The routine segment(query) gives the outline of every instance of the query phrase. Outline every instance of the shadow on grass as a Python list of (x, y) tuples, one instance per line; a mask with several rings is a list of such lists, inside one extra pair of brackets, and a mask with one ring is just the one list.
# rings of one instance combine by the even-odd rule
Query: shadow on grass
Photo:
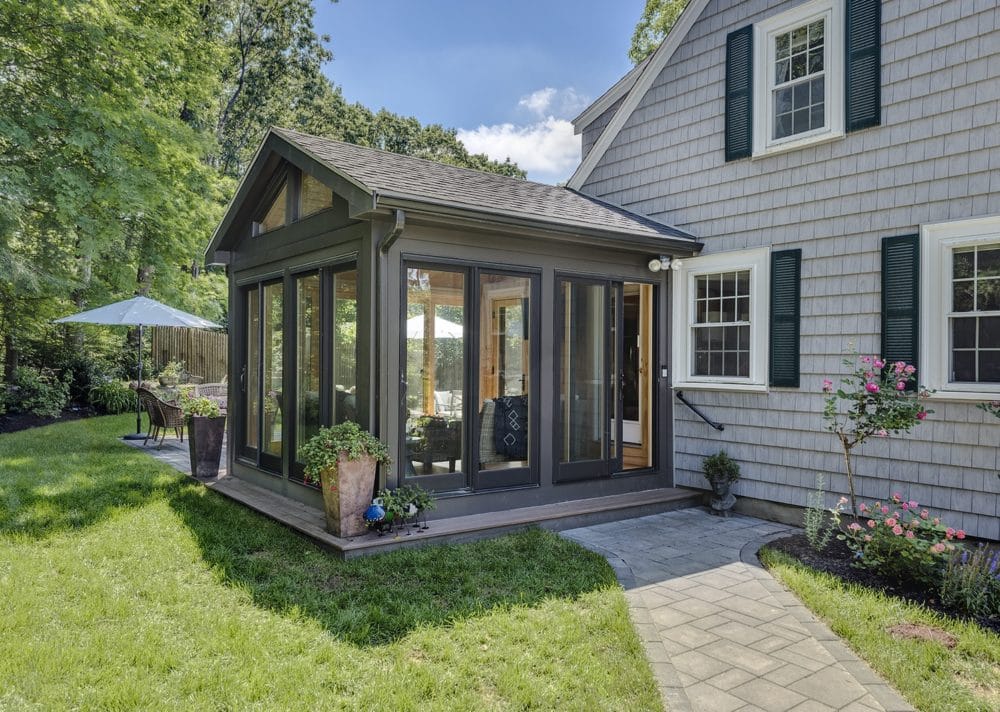
[(616, 584), (613, 572), (602, 557), (546, 531), (533, 530), (491, 541), (399, 551), (351, 561), (341, 561), (282, 526), (203, 487), (143, 453), (117, 441), (121, 418), (97, 418), (0, 436), (0, 535), (39, 540), (96, 524), (123, 510), (166, 501), (194, 536), (204, 560), (211, 565), (222, 583), (245, 589), (257, 606), (285, 615), (308, 615), (339, 639), (361, 646), (381, 645), (401, 638), (418, 627), (443, 625), (505, 607), (536, 604), (553, 597), (575, 598), (586, 592)]
[(33, 539), (44, 539), (65, 531), (97, 524), (121, 509), (142, 506), (154, 500), (172, 496), (184, 483), (171, 469), (124, 445), (111, 434), (121, 431), (120, 418), (95, 418), (41, 427), (0, 436), (0, 535), (16, 535)]
[(297, 612), (312, 617), (337, 638), (361, 646), (381, 645), (401, 638), (418, 627), (444, 625), (501, 607), (536, 604), (551, 597), (575, 598), (586, 592), (616, 584), (614, 574), (603, 558), (551, 533), (535, 529), (489, 541), (397, 551), (349, 561), (340, 560), (283, 527), (212, 492), (186, 487), (171, 498), (171, 504), (194, 534), (205, 558), (225, 582), (245, 588), (259, 606), (281, 613)]

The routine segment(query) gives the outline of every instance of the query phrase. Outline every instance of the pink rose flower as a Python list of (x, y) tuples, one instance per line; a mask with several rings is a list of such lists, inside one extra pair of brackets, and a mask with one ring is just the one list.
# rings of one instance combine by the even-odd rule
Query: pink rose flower
[(903, 528), (897, 524), (897, 525), (893, 527), (892, 531), (894, 535), (898, 536), (902, 534), (903, 532)]
[(889, 513), (889, 509), (888, 506), (884, 506), (881, 508), (882, 514), (887, 514)]
[(848, 527), (849, 530), (854, 532), (858, 531), (862, 529), (861, 525), (856, 522), (852, 522)]
[(892, 501), (896, 503), (900, 502), (902, 500), (901, 495), (900, 493), (893, 493), (891, 497)]
[(915, 535), (913, 531), (907, 531), (905, 535), (907, 539), (912, 539), (916, 536)]
[(874, 433), (878, 437), (887, 437), (888, 435), (888, 431), (884, 429), (881, 429)]
[(906, 386), (906, 385), (905, 381), (898, 381), (896, 385), (896, 390), (901, 391), (905, 390)]
[(955, 532), (956, 539), (957, 538), (961, 540), (965, 538), (967, 534), (962, 530), (960, 529)]
[(903, 373), (906, 364), (901, 361), (897, 361), (894, 365), (894, 370), (897, 375)]
[(873, 529), (877, 526), (877, 522), (875, 520), (869, 519), (867, 523), (869, 527)]
[(925, 411), (918, 411), (916, 415), (916, 418), (921, 421), (925, 420), (927, 416), (927, 412)]
[(928, 510), (925, 509), (920, 511), (920, 518), (925, 520), (928, 518), (929, 514)]
[(885, 525), (889, 527), (893, 527), (897, 525), (897, 520), (894, 518), (889, 518), (885, 520)]
[(908, 375), (912, 375), (915, 371), (916, 370), (914, 366), (910, 365), (906, 365), (904, 368), (904, 372)]
[(874, 361), (874, 366), (879, 369), (881, 369), (885, 366), (885, 362), (879, 358), (875, 358)]
[(873, 382), (869, 381), (865, 385), (866, 391), (872, 394), (878, 393), (880, 389), (878, 385)]
[(938, 554), (945, 550), (945, 546), (942, 542), (938, 542), (931, 546), (929, 550), (933, 553)]
[(832, 392), (833, 388), (833, 382), (828, 379), (824, 379), (823, 384), (823, 391), (827, 393)]
[(864, 537), (864, 541), (867, 542), (871, 542), (872, 540), (872, 536), (867, 534)]
[(868, 508), (866, 507), (868, 506), (863, 503), (862, 502), (859, 506), (859, 510), (862, 514), (863, 513), (867, 512)]
[(860, 361), (865, 364), (870, 364), (872, 360), (870, 356), (862, 356), (861, 358), (860, 356)]
[(913, 500), (911, 500), (908, 502), (910, 509), (915, 509), (918, 507), (918, 503)]
[(948, 527), (945, 532), (946, 538), (950, 540), (950, 539), (954, 538), (955, 532), (954, 528)]
[(901, 507), (903, 511), (907, 511), (909, 510), (909, 506), (908, 503), (904, 502), (901, 505)]

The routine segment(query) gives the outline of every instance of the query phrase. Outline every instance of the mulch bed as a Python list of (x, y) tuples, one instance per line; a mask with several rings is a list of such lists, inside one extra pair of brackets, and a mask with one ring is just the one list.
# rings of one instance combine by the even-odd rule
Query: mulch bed
[(42, 417), (29, 413), (11, 413), (0, 415), (0, 433), (10, 433), (60, 422), (76, 420), (96, 415), (92, 408), (86, 407), (72, 406), (64, 410), (61, 415), (55, 418)]
[[(831, 574), (846, 582), (857, 584), (914, 602), (953, 618), (966, 618), (959, 613), (944, 606), (939, 600), (935, 591), (930, 591), (913, 582), (887, 580), (872, 571), (852, 566), (853, 554), (842, 541), (833, 539), (824, 551), (818, 553), (809, 544), (804, 533), (800, 533), (770, 542), (767, 547), (787, 554), (813, 569)], [(980, 626), (1000, 634), (1000, 616), (993, 615), (974, 619)]]

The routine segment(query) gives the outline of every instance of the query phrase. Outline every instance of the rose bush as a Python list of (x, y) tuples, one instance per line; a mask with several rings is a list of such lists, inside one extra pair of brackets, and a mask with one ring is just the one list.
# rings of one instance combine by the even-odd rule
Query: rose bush
[[(965, 539), (965, 531), (945, 526), (938, 517), (931, 517), (929, 510), (920, 507), (918, 501), (904, 500), (898, 492), (888, 500), (859, 505), (860, 518), (851, 522), (838, 537), (854, 552), (856, 566), (877, 571), (901, 580), (914, 580), (924, 584), (936, 586), (942, 571), (955, 548), (955, 542)], [(834, 516), (839, 519), (841, 506), (834, 510)]]
[(826, 394), (823, 414), (827, 429), (837, 435), (843, 448), (852, 514), (859, 515), (854, 484), (854, 473), (851, 456), (853, 448), (873, 437), (886, 437), (891, 434), (906, 433), (934, 412), (925, 408), (921, 401), (930, 394), (924, 389), (914, 388), (916, 367), (901, 361), (888, 362), (877, 356), (865, 356), (843, 360), (851, 372), (836, 389), (832, 380), (824, 379), (822, 391)]

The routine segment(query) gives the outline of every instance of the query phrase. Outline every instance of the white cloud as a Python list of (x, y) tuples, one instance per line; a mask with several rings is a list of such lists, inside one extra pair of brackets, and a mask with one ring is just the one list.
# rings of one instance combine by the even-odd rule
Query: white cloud
[(482, 125), (475, 129), (458, 129), (458, 137), (472, 153), (483, 153), (496, 160), (511, 159), (527, 172), (532, 180), (551, 183), (565, 181), (580, 161), (580, 138), (574, 135), (572, 124), (568, 120), (588, 104), (589, 100), (571, 88), (559, 90), (547, 86), (521, 98), (517, 105), (532, 114), (536, 120), (520, 125), (509, 123)]
[(533, 114), (542, 118), (553, 116), (561, 118), (572, 118), (589, 104), (589, 99), (579, 94), (571, 87), (560, 90), (550, 87), (546, 87), (521, 98), (518, 106), (525, 108)]
[(580, 138), (574, 135), (572, 124), (564, 119), (557, 119), (551, 116), (542, 121), (523, 126), (507, 123), (489, 126), (483, 125), (474, 130), (458, 129), (458, 137), (472, 153), (485, 153), (491, 158), (498, 160), (509, 158), (529, 173), (531, 179), (543, 182), (557, 182), (567, 179), (578, 163), (580, 156)]

